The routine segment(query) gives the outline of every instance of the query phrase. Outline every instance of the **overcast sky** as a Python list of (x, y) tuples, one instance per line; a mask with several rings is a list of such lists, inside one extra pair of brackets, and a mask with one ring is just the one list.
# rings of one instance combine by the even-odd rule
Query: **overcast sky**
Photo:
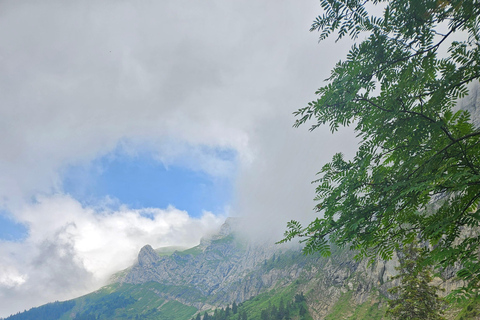
[(139, 249), (147, 243), (155, 247), (171, 245), (195, 246), (203, 235), (214, 232), (228, 215), (247, 218), (250, 234), (268, 234), (278, 241), (290, 219), (313, 220), (314, 186), (310, 184), (321, 167), (335, 152), (352, 150), (355, 145), (352, 133), (346, 130), (332, 136), (326, 127), (310, 133), (307, 126), (294, 130), (292, 112), (314, 99), (314, 92), (329, 75), (330, 68), (348, 51), (349, 43), (327, 41), (317, 44), (318, 34), (307, 31), (320, 10), (318, 0), (254, 0), (232, 1), (219, 0), (113, 1), (31, 1), (5, 0), (0, 2), (0, 298), (0, 317), (55, 300), (69, 299), (99, 288), (112, 272), (128, 267), (134, 262)]

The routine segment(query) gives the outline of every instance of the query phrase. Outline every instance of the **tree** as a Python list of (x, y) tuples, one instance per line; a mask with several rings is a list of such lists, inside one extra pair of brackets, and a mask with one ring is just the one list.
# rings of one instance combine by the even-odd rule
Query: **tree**
[(278, 314), (278, 318), (282, 319), (283, 318), (286, 316), (285, 305), (283, 299), (283, 297), (281, 297), (279, 304)]
[(396, 268), (400, 273), (393, 279), (400, 279), (400, 285), (389, 289), (390, 292), (398, 296), (394, 299), (390, 300), (387, 312), (386, 314), (392, 319), (445, 320), (443, 316), (443, 307), (445, 307), (445, 301), (438, 296), (437, 292), (440, 288), (431, 284), (433, 279), (431, 267), (424, 265), (423, 253), (426, 251), (418, 247), (416, 242), (414, 241), (403, 248), (399, 256), (400, 265)]
[(262, 311), (261, 309), (261, 320), (268, 320), (270, 319), (269, 316), (267, 309), (263, 309)]
[(301, 317), (303, 319), (307, 313), (307, 311), (303, 304), (301, 304), (300, 307), (299, 314)]
[(247, 320), (248, 318), (247, 319), (247, 314), (245, 310), (241, 312), (241, 320)]
[(296, 294), (294, 298), (295, 303), (300, 303), (306, 300), (305, 299), (303, 292), (299, 293), (301, 294)]
[(225, 317), (228, 317), (230, 314), (230, 309), (231, 311), (230, 306), (227, 306), (225, 310)]
[[(468, 281), (470, 291), (476, 289), (480, 282), (480, 266), (477, 255), (480, 239), (478, 234), (460, 237), (462, 229), (479, 227), (480, 213), (477, 208), (480, 200), (480, 130), (471, 123), (469, 112), (455, 109), (456, 101), (468, 94), (467, 84), (480, 78), (480, 1), (473, 0), (320, 0), (324, 13), (314, 21), (311, 31), (320, 31), (320, 42), (336, 31), (339, 39), (349, 35), (353, 40), (364, 39), (352, 46), (345, 60), (337, 63), (325, 85), (316, 92), (318, 99), (297, 111), (296, 127), (313, 120), (312, 130), (322, 125), (328, 125), (333, 133), (341, 126), (354, 126), (359, 139), (358, 149), (353, 159), (347, 160), (339, 153), (323, 166), (316, 181), (316, 210), (320, 215), (306, 227), (295, 221), (289, 221), (283, 242), (299, 236), (304, 244), (304, 253), (319, 251), (324, 255), (330, 255), (330, 242), (358, 250), (357, 258), (391, 258), (394, 251), (418, 236), (421, 242), (428, 241), (434, 249), (426, 253), (426, 260), (444, 266), (460, 261), (465, 268), (457, 274)], [(369, 8), (384, 9), (380, 17), (369, 13), (366, 6), (370, 1)], [(448, 53), (441, 57), (440, 51)]]

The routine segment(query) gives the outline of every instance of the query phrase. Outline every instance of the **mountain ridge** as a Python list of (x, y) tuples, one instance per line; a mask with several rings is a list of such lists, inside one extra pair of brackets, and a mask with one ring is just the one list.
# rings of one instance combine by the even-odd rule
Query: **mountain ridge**
[[(230, 308), (234, 302), (245, 310), (248, 319), (260, 319), (260, 311), (275, 306), (279, 308), (282, 300), (291, 302), (301, 295), (305, 310), (301, 317), (297, 309), (296, 319), (383, 319), (388, 291), (397, 282), (389, 280), (396, 274), (395, 266), (398, 262), (395, 258), (390, 261), (377, 261), (371, 265), (364, 261), (355, 261), (350, 250), (332, 247), (332, 256), (326, 258), (316, 254), (305, 257), (298, 248), (270, 243), (258, 243), (246, 241), (231, 225), (234, 220), (227, 220), (219, 232), (203, 239), (198, 246), (182, 250), (154, 248), (147, 244), (140, 249), (136, 263), (113, 276), (110, 284), (90, 294), (56, 305), (51, 305), (49, 309), (69, 309), (56, 318), (44, 318), (49, 320), (148, 319), (188, 320), (197, 314)], [(451, 271), (445, 273), (445, 279), (438, 279), (449, 291), (459, 286), (453, 281), (455, 272)], [(28, 314), (34, 309), (5, 319), (11, 320), (44, 319), (37, 315), (29, 318)]]

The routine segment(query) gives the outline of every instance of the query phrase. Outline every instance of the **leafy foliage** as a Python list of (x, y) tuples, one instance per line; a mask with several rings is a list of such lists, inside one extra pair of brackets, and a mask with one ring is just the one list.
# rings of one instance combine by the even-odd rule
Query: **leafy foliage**
[[(426, 254), (431, 263), (438, 262), (445, 267), (459, 261), (466, 267), (458, 274), (468, 282), (467, 293), (478, 287), (480, 279), (480, 264), (476, 253), (480, 243), (480, 236), (459, 237), (463, 229), (479, 227), (480, 175), (480, 130), (471, 123), (469, 112), (454, 109), (457, 99), (468, 95), (467, 84), (480, 78), (480, 2), (476, 0), (373, 0), (370, 7), (383, 8), (383, 14), (380, 18), (369, 13), (366, 4), (370, 1), (350, 0), (320, 0), (324, 13), (315, 20), (311, 30), (320, 30), (320, 41), (337, 31), (338, 40), (347, 35), (356, 40), (360, 35), (366, 39), (353, 45), (344, 61), (338, 62), (331, 72), (326, 85), (317, 90), (318, 99), (296, 112), (296, 127), (313, 120), (311, 130), (327, 124), (333, 133), (341, 126), (354, 126), (360, 140), (358, 150), (352, 160), (344, 159), (343, 154), (337, 154), (321, 170), (316, 184), (318, 217), (306, 227), (295, 221), (289, 222), (283, 243), (299, 236), (305, 244), (304, 252), (320, 251), (324, 255), (330, 255), (329, 242), (359, 250), (358, 258), (379, 256), (383, 259), (389, 259), (397, 248), (412, 241), (416, 237), (435, 246)], [(447, 56), (440, 56), (439, 51), (445, 49)], [(466, 40), (458, 40), (458, 33)]]
[(400, 257), (400, 266), (396, 268), (400, 273), (393, 278), (400, 278), (401, 285), (390, 289), (390, 292), (397, 295), (396, 299), (388, 301), (389, 307), (386, 313), (392, 319), (407, 319), (430, 320), (444, 320), (443, 314), (443, 310), (446, 305), (445, 301), (438, 296), (437, 292), (440, 288), (431, 284), (433, 279), (431, 267), (425, 266), (422, 254), (424, 252), (417, 245), (415, 241), (403, 248)]
[(463, 305), (459, 305), (462, 309), (459, 313), (455, 319), (458, 320), (464, 320), (477, 318), (480, 314), (480, 297), (478, 296), (477, 296), (472, 299), (467, 301), (464, 301)]

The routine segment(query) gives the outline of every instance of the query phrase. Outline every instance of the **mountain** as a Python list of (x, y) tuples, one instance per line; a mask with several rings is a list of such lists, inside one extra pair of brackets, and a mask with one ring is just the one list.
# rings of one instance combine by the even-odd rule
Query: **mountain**
[[(317, 255), (304, 256), (298, 248), (270, 244), (249, 242), (231, 228), (238, 223), (230, 217), (216, 235), (203, 239), (198, 246), (191, 248), (161, 248), (156, 250), (147, 244), (139, 252), (137, 261), (133, 266), (114, 275), (110, 284), (90, 294), (69, 301), (52, 303), (5, 318), (9, 320), (42, 319), (80, 320), (101, 319), (153, 319), (188, 320), (207, 313), (214, 319), (280, 319), (288, 317), (294, 319), (382, 319), (386, 307), (387, 289), (396, 284), (389, 280), (395, 273), (396, 259), (388, 262), (379, 261), (369, 266), (366, 261), (358, 262), (353, 259), (354, 252), (335, 248), (330, 257), (324, 258)], [(476, 300), (455, 306), (449, 313), (449, 319), (475, 319), (474, 315), (480, 314), (480, 305)], [(453, 281), (455, 270), (446, 270), (436, 282), (442, 282), (447, 292), (459, 286)]]

